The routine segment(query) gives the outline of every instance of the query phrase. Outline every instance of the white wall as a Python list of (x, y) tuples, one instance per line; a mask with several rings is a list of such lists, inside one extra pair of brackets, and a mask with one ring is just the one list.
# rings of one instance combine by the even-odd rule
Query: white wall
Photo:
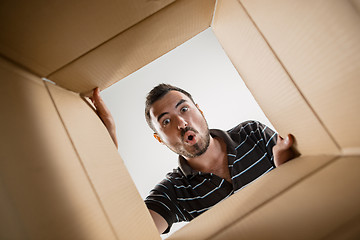
[(153, 137), (151, 129), (147, 126), (144, 115), (144, 106), (146, 94), (155, 86), (160, 83), (169, 83), (189, 91), (204, 113), (210, 128), (229, 129), (243, 121), (251, 119), (256, 119), (271, 127), (273, 127), (262, 112), (221, 47), (211, 29), (209, 28), (182, 45), (132, 74), (105, 90), (101, 94), (112, 113), (116, 121), (119, 144), (119, 152), (123, 159), (142, 197), (145, 198), (151, 189), (164, 177), (166, 173), (177, 167), (177, 156), (163, 145), (159, 144)]

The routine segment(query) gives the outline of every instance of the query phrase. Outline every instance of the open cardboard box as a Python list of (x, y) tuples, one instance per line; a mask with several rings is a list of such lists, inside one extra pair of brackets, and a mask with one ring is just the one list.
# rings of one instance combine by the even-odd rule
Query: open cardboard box
[[(265, 113), (280, 134), (291, 133), (295, 135), (301, 157), (276, 169), (200, 216), (174, 234), (168, 239), (338, 239), (355, 239), (360, 237), (360, 144), (358, 119), (360, 115), (360, 0), (316, 0), (310, 1), (260, 0), (108, 1), (51, 2), (40, 1), (7, 1), (1, 4), (0, 17), (1, 134), (0, 167), (0, 239), (160, 239), (151, 218), (105, 128), (91, 107), (83, 98), (96, 86), (104, 89), (174, 48), (210, 26), (235, 67)], [(43, 76), (50, 79), (54, 84), (42, 80)]]

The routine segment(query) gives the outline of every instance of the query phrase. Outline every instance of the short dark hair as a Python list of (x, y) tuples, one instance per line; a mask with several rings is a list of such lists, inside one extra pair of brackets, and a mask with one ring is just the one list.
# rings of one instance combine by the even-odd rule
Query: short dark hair
[(152, 89), (148, 94), (146, 98), (145, 107), (145, 115), (147, 123), (151, 129), (155, 132), (157, 131), (155, 129), (151, 122), (150, 111), (151, 106), (157, 101), (164, 97), (168, 92), (173, 91), (177, 91), (182, 93), (191, 99), (191, 100), (195, 105), (195, 103), (190, 93), (182, 89), (168, 84), (162, 83)]

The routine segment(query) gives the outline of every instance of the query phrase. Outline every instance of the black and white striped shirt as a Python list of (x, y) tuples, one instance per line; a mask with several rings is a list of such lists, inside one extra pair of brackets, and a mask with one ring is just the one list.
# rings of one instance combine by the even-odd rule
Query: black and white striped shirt
[(183, 157), (179, 156), (179, 167), (166, 175), (166, 178), (156, 185), (145, 200), (145, 202), (148, 208), (158, 213), (168, 222), (169, 226), (165, 233), (168, 232), (174, 222), (189, 221), (209, 209), (216, 204), (245, 187), (253, 181), (275, 168), (273, 158), (272, 147), (276, 144), (277, 134), (271, 129), (259, 122), (255, 121), (247, 121), (226, 132), (221, 130), (211, 129), (210, 133), (212, 137), (219, 137), (223, 139), (227, 146), (228, 164), (232, 184), (216, 175), (211, 173), (202, 173), (191, 168)]

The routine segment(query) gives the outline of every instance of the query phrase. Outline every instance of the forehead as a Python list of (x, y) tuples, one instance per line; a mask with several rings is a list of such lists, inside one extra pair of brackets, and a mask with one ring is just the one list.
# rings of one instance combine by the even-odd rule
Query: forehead
[(184, 94), (180, 92), (172, 90), (165, 95), (160, 99), (153, 103), (150, 109), (150, 115), (152, 119), (156, 118), (161, 114), (165, 112), (170, 112), (175, 109), (176, 105), (182, 100), (184, 100), (189, 104), (193, 104), (190, 98), (188, 97)]

